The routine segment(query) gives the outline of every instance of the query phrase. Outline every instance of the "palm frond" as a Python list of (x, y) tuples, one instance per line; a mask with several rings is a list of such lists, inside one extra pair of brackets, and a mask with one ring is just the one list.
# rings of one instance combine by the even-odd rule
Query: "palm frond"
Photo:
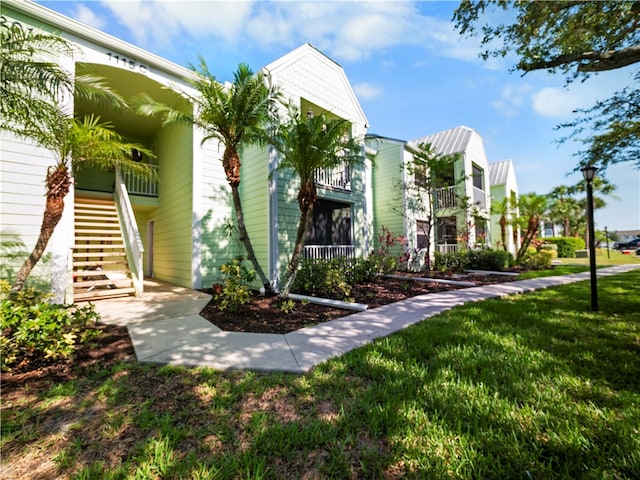
[(132, 154), (134, 149), (150, 157), (154, 156), (153, 152), (138, 144), (124, 141), (120, 134), (114, 131), (110, 122), (101, 122), (99, 116), (89, 115), (84, 117), (70, 120), (64, 143), (61, 152), (61, 157), (72, 164), (74, 171), (85, 165), (89, 165), (107, 170), (119, 168), (124, 172), (133, 173), (142, 178), (153, 178), (156, 172), (149, 165), (132, 161)]

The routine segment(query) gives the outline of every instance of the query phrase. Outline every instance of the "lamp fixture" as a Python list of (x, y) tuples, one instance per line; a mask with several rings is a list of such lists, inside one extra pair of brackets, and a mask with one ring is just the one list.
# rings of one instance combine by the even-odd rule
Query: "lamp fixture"
[(598, 169), (593, 166), (589, 165), (584, 167), (581, 170), (583, 177), (586, 182), (591, 183), (595, 177)]

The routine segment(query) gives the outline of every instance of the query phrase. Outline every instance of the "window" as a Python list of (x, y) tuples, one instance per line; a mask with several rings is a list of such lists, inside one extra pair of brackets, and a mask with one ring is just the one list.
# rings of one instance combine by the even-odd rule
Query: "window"
[(319, 199), (314, 207), (313, 218), (313, 222), (307, 238), (307, 244), (312, 245), (351, 245), (351, 204)]
[(425, 249), (428, 247), (429, 237), (429, 223), (425, 221), (417, 221), (416, 224), (417, 234), (417, 238), (416, 245), (418, 249)]
[(484, 190), (484, 183), (483, 178), (484, 174), (483, 170), (479, 167), (475, 165), (472, 166), (472, 171), (473, 185), (474, 187), (480, 190)]
[(457, 221), (455, 216), (451, 216), (447, 217), (441, 217), (437, 219), (437, 223), (436, 227), (437, 237), (438, 244), (457, 244)]

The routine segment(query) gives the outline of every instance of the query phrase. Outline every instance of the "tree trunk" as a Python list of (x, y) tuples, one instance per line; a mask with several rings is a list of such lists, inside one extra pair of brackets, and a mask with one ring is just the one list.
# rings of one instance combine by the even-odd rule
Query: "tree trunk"
[(315, 188), (315, 183), (310, 185), (302, 186), (298, 195), (298, 201), (301, 214), (297, 230), (294, 250), (291, 257), (287, 271), (287, 279), (280, 295), (281, 297), (286, 298), (289, 294), (295, 280), (307, 233), (309, 230), (313, 216), (313, 211), (317, 198), (317, 194)]
[(239, 238), (245, 249), (247, 254), (247, 258), (251, 263), (259, 278), (264, 288), (266, 297), (275, 295), (275, 292), (257, 260), (248, 234), (244, 220), (244, 216), (239, 193), (238, 185), (231, 184), (232, 197), (239, 233)]
[(38, 239), (32, 251), (23, 264), (10, 291), (14, 293), (22, 290), (28, 277), (33, 269), (44, 253), (51, 236), (60, 220), (64, 210), (64, 198), (70, 190), (71, 179), (68, 170), (65, 164), (61, 163), (54, 168), (50, 168), (47, 173), (46, 182), (47, 188), (45, 209)]
[(522, 259), (526, 253), (528, 247), (535, 236), (538, 230), (539, 226), (539, 219), (536, 215), (529, 218), (527, 229), (523, 237), (521, 246), (517, 253), (516, 262)]
[(506, 241), (507, 237), (506, 232), (506, 225), (507, 221), (505, 215), (502, 215), (500, 218), (499, 223), (501, 231), (501, 238), (503, 246), (503, 251), (508, 251), (508, 249)]
[(231, 188), (235, 214), (239, 232), (239, 238), (243, 245), (247, 254), (247, 258), (251, 263), (263, 286), (266, 296), (274, 296), (275, 292), (256, 258), (249, 235), (246, 228), (242, 206), (239, 192), (241, 161), (236, 148), (232, 147), (227, 147), (224, 152), (222, 162), (227, 180)]

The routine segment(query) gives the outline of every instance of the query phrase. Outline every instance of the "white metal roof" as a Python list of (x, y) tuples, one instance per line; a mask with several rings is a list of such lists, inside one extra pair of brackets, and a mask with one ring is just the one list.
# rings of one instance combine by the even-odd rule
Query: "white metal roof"
[(507, 183), (509, 175), (510, 170), (513, 168), (511, 160), (505, 160), (493, 163), (489, 163), (489, 167), (490, 185), (503, 185)]
[(440, 155), (448, 155), (466, 151), (473, 135), (478, 133), (474, 129), (464, 126), (457, 127), (419, 138), (411, 142), (415, 144), (428, 143), (432, 145)]

